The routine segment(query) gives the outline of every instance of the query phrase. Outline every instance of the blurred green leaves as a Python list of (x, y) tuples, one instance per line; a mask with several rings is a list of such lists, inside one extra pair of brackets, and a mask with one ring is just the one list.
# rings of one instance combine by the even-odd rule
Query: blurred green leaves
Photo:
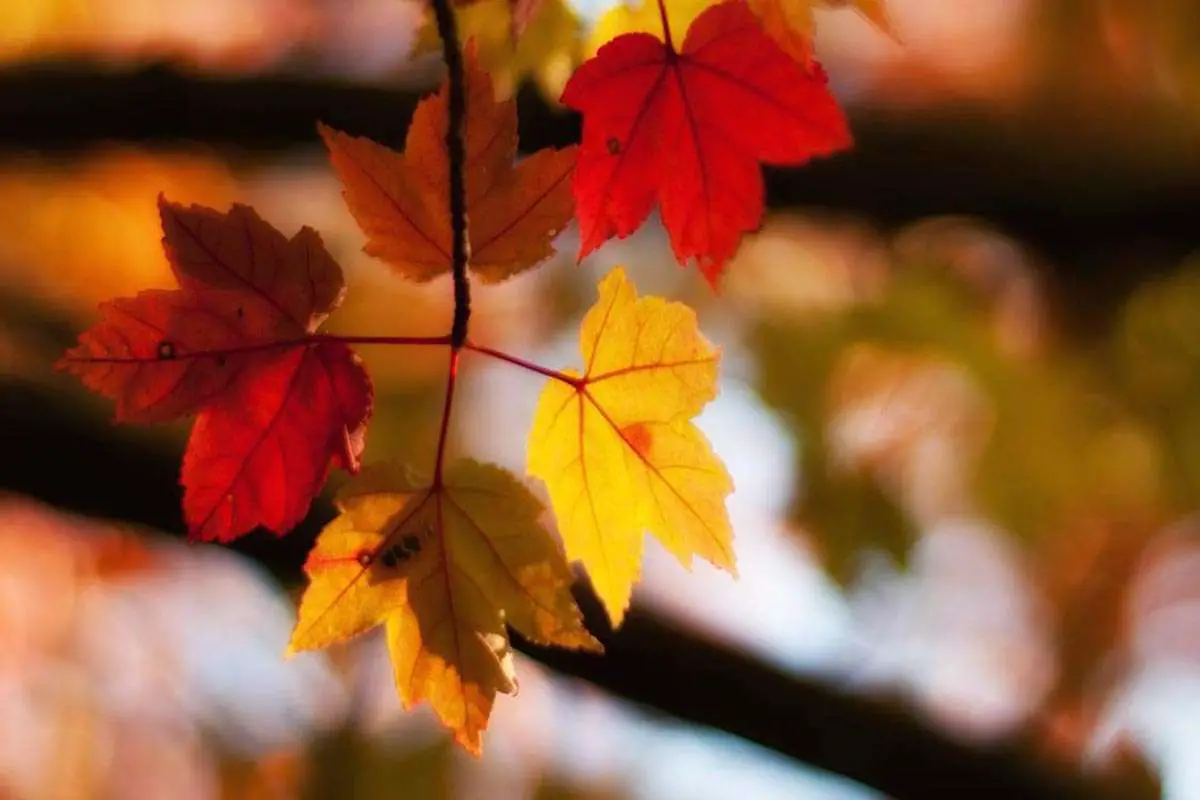
[(1123, 309), (1114, 338), (1116, 378), (1124, 390), (1129, 404), (1158, 434), (1165, 462), (1162, 474), (1168, 496), (1177, 509), (1194, 509), (1200, 502), (1200, 261), (1192, 261), (1171, 277), (1143, 285)]
[[(829, 573), (843, 584), (853, 578), (863, 551), (880, 551), (902, 566), (918, 531), (946, 517), (979, 513), (1032, 545), (1042, 541), (1075, 512), (1148, 505), (1160, 500), (1157, 436), (1120, 403), (1121, 392), (1098, 379), (1106, 373), (1083, 348), (1015, 352), (998, 334), (990, 299), (941, 265), (901, 265), (879, 298), (797, 318), (776, 317), (759, 322), (752, 341), (759, 359), (761, 395), (796, 430), (799, 476), (791, 515), (816, 542)], [(1151, 406), (1174, 421), (1194, 485), (1200, 487), (1200, 413), (1182, 414), (1200, 387), (1200, 327), (1187, 328), (1180, 318), (1134, 305), (1131, 325), (1140, 332), (1126, 336), (1127, 361)], [(1200, 276), (1188, 282), (1194, 318), (1200, 320)], [(1177, 364), (1182, 353), (1193, 359), (1189, 367)]]

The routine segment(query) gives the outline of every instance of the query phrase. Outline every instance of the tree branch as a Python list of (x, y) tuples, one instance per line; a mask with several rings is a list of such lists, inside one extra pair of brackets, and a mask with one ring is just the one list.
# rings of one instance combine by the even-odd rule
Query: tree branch
[[(1108, 121), (1080, 120), (1072, 110), (1002, 117), (970, 104), (952, 104), (936, 109), (902, 114), (852, 109), (853, 152), (794, 170), (767, 170), (768, 204), (774, 208), (811, 206), (848, 213), (890, 229), (934, 215), (959, 214), (983, 218), (1048, 256), (1058, 291), (1072, 302), (1061, 305), (1069, 326), (1089, 335), (1106, 331), (1113, 312), (1141, 280), (1174, 267), (1200, 244), (1200, 155), (1183, 126), (1174, 126), (1176, 141), (1158, 142), (1167, 123), (1138, 114), (1114, 114)], [(0, 69), (0, 108), (5, 109), (5, 124), (0, 127), (0, 151), (68, 153), (113, 140), (176, 147), (194, 141), (227, 148), (231, 153), (277, 153), (282, 147), (319, 147), (314, 120), (399, 148), (420, 92), (397, 95), (395, 88), (280, 74), (243, 78), (191, 75), (162, 64), (115, 71), (88, 61), (39, 63)], [(548, 106), (535, 89), (526, 86), (518, 95), (520, 145), (525, 152), (579, 141), (579, 117)]]
[[(577, 593), (589, 626), (604, 642), (607, 653), (597, 656), (539, 647), (514, 637), (515, 647), (561, 674), (588, 681), (618, 696), (663, 714), (728, 732), (793, 758), (848, 777), (900, 799), (930, 797), (947, 787), (972, 798), (1080, 798), (1105, 796), (1096, 785), (1042, 768), (1020, 742), (984, 749), (968, 746), (919, 720), (899, 706), (845, 694), (820, 683), (788, 675), (743, 654), (679, 629), (636, 606), (619, 632), (612, 634), (593, 594), (581, 587)], [(153, 448), (144, 438), (84, 411), (78, 394), (54, 392), (10, 380), (0, 380), (0, 443), (9, 457), (0, 460), (0, 490), (14, 490), (76, 512), (139, 523), (182, 536), (178, 447)], [(302, 581), (302, 563), (319, 530), (334, 516), (330, 502), (321, 499), (294, 533), (281, 539), (258, 533), (240, 540), (232, 548), (259, 562), (286, 585)], [(50, 345), (66, 332), (55, 325), (45, 338)], [(37, 459), (26, 457), (35, 453), (52, 454)]]

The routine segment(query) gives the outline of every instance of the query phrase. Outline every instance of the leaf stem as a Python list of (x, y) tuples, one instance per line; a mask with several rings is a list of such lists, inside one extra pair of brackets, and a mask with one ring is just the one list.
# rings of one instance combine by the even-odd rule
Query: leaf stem
[(66, 355), (58, 363), (121, 364), (134, 364), (173, 361), (184, 361), (203, 358), (217, 358), (257, 353), (277, 349), (281, 350), (325, 343), (339, 343), (349, 345), (428, 346), (446, 346), (450, 344), (450, 336), (346, 336), (334, 334), (314, 334), (300, 338), (263, 342), (232, 347), (178, 352), (175, 343), (165, 339), (159, 345), (159, 352), (150, 356), (102, 356), (90, 357)]
[(677, 52), (674, 45), (665, 4), (665, 0), (657, 0), (657, 3), (665, 42), (669, 51), (673, 54)]
[(459, 47), (456, 19), (450, 0), (431, 0), (438, 31), (442, 41), (443, 55), (448, 71), (448, 94), (446, 142), (449, 170), (449, 209), (452, 233), (452, 271), (455, 303), (450, 338), (451, 347), (457, 350), (466, 341), (470, 311), (470, 290), (467, 268), (469, 257), (469, 245), (467, 234), (465, 181), (465, 155), (464, 126), (466, 114), (465, 91), (465, 73), (461, 51)]
[(450, 425), (460, 352), (457, 348), (452, 347), (450, 351), (450, 359), (445, 398), (438, 439), (434, 470), (432, 490), (436, 491), (442, 486), (443, 466), (446, 447)]
[(450, 335), (430, 336), (363, 336), (328, 334), (319, 334), (309, 337), (308, 341), (323, 341), (340, 342), (349, 345), (353, 344), (364, 345), (418, 346), (449, 345), (451, 341)]
[(470, 350), (519, 367), (527, 370), (567, 384), (577, 389), (586, 384), (585, 379), (569, 375), (563, 372), (557, 371), (495, 349), (479, 345), (468, 340), (464, 345), (465, 349)]

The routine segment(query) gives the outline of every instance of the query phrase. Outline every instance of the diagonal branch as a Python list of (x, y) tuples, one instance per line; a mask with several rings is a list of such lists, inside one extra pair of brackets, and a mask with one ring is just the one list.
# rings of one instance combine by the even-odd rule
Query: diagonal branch
[[(595, 656), (539, 647), (514, 637), (516, 647), (560, 674), (588, 681), (616, 696), (669, 716), (725, 731), (814, 766), (846, 776), (901, 800), (934, 796), (947, 787), (972, 798), (1077, 798), (1113, 796), (1078, 776), (1060, 775), (1042, 767), (1021, 741), (984, 748), (971, 747), (926, 724), (900, 706), (846, 694), (822, 683), (783, 673), (748, 656), (679, 629), (636, 606), (618, 633), (608, 631), (596, 598), (585, 589), (577, 593), (589, 625), (607, 647), (605, 655)], [(0, 459), (0, 491), (19, 491), (66, 509), (180, 532), (177, 447), (151, 447), (145, 438), (80, 411), (78, 397), (9, 380), (0, 380), (0, 438), (10, 458)], [(334, 516), (329, 502), (318, 502), (300, 528), (284, 539), (252, 534), (233, 547), (259, 562), (287, 585), (300, 582), (302, 562), (319, 529)], [(45, 458), (26, 457), (38, 452), (52, 454)]]
[[(803, 170), (766, 170), (769, 209), (814, 207), (863, 218), (890, 230), (930, 216), (949, 214), (984, 219), (1049, 257), (1042, 267), (1062, 297), (1071, 298), (1063, 325), (1087, 336), (1107, 335), (1113, 314), (1138, 283), (1173, 266), (1200, 246), (1200, 159), (1184, 127), (1140, 112), (1105, 115), (1080, 138), (1080, 117), (1070, 104), (1001, 115), (972, 103), (954, 101), (918, 113), (852, 108), (855, 154), (812, 164)], [(97, 142), (114, 141), (168, 149), (199, 141), (239, 158), (246, 153), (273, 157), (284, 148), (319, 148), (314, 119), (399, 149), (420, 91), (397, 92), (394, 87), (281, 73), (233, 77), (195, 74), (161, 63), (114, 68), (85, 60), (21, 63), (0, 69), (0, 105), (5, 115), (0, 131), (0, 154), (61, 156), (90, 151)], [(579, 142), (579, 118), (549, 106), (532, 86), (517, 94), (522, 152)], [(420, 89), (435, 83), (430, 74)]]

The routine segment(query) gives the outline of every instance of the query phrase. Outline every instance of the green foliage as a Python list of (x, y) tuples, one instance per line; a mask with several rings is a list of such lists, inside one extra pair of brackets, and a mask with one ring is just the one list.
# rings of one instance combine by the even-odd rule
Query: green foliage
[(1193, 261), (1171, 277), (1142, 287), (1122, 311), (1114, 341), (1117, 378), (1124, 389), (1131, 407), (1159, 432), (1166, 462), (1163, 472), (1164, 486), (1176, 508), (1190, 508), (1200, 502), (1200, 407), (1197, 403), (1200, 391), (1200, 264)]
[[(879, 470), (848, 472), (834, 464), (831, 426), (838, 410), (831, 399), (840, 370), (865, 346), (882, 360), (863, 372), (879, 382), (882, 369), (915, 369), (922, 362), (960, 372), (977, 391), (983, 405), (948, 428), (968, 470), (966, 510), (977, 510), (1029, 542), (1045, 536), (1067, 511), (1118, 493), (1131, 482), (1145, 487), (1144, 471), (1153, 469), (1153, 443), (1101, 393), (1088, 363), (1055, 353), (1033, 356), (1009, 354), (995, 334), (990, 311), (980, 298), (943, 270), (904, 266), (877, 302), (863, 303), (800, 321), (766, 321), (758, 327), (754, 339), (761, 366), (761, 395), (796, 428), (801, 443), (798, 470), (803, 485), (797, 489), (793, 516), (817, 537), (827, 565), (836, 578), (844, 581), (862, 549), (882, 550), (902, 565), (918, 524), (913, 506)], [(935, 408), (940, 400), (932, 393), (919, 404)], [(929, 435), (930, 430), (913, 430), (913, 436)]]

